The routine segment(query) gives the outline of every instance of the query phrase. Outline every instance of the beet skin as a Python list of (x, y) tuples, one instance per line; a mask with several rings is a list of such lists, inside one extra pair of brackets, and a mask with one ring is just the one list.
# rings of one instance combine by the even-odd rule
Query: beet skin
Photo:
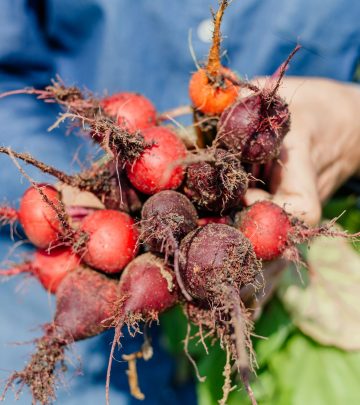
[(65, 349), (68, 344), (96, 335), (106, 330), (110, 325), (108, 319), (112, 317), (115, 303), (117, 299), (117, 283), (103, 275), (90, 269), (80, 267), (67, 275), (59, 286), (57, 293), (56, 312), (53, 323), (44, 326), (45, 335), (36, 341), (37, 350), (32, 356), (30, 361), (22, 371), (13, 373), (10, 377), (6, 386), (4, 394), (15, 382), (21, 385), (28, 385), (32, 393), (34, 403), (49, 404), (55, 400), (55, 386), (57, 374), (56, 367), (58, 363), (64, 365)]
[(230, 226), (223, 224), (216, 224), (212, 223), (198, 228), (186, 236), (182, 241), (180, 247), (180, 271), (187, 290), (193, 297), (202, 300), (208, 300), (212, 301), (214, 297), (218, 297), (222, 296), (224, 285), (234, 286), (239, 289), (243, 285), (255, 282), (255, 277), (261, 270), (260, 264), (256, 257), (250, 242), (241, 232)]
[(219, 145), (234, 153), (240, 154), (241, 161), (248, 163), (265, 163), (277, 157), (279, 154), (282, 141), (290, 128), (290, 115), (287, 104), (277, 95), (272, 96), (271, 101), (266, 97), (266, 93), (260, 93), (241, 99), (225, 110), (221, 116), (218, 125), (218, 133), (217, 138)]

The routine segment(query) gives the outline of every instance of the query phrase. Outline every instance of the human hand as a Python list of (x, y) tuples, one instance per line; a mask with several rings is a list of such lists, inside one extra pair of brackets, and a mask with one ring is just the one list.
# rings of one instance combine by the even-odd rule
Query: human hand
[[(286, 135), (278, 161), (273, 164), (268, 181), (270, 193), (255, 188), (249, 189), (245, 197), (245, 203), (250, 204), (261, 199), (270, 198), (289, 212), (301, 218), (310, 225), (315, 225), (320, 220), (322, 203), (327, 200), (346, 179), (360, 170), (360, 86), (333, 81), (328, 79), (304, 77), (286, 77), (278, 94), (288, 102), (291, 115), (291, 131)], [(266, 79), (258, 79), (260, 86), (266, 85)]]

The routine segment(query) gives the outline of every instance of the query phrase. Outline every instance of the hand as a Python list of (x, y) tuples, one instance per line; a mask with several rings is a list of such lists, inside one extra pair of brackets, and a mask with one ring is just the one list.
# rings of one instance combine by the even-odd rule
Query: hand
[[(321, 206), (343, 182), (356, 172), (360, 173), (360, 86), (338, 82), (326, 79), (303, 77), (289, 77), (284, 79), (279, 94), (288, 102), (291, 114), (291, 129), (285, 138), (278, 162), (274, 163), (269, 180), (270, 194), (258, 189), (249, 189), (245, 199), (248, 205), (260, 199), (270, 198), (291, 213), (301, 218), (310, 225), (314, 225), (319, 222), (321, 215)], [(260, 87), (266, 84), (266, 79), (259, 78)]]

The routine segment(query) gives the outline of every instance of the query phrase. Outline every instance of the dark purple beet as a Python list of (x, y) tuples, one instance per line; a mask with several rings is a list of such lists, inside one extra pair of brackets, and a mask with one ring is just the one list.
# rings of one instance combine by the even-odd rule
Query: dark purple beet
[(141, 224), (142, 234), (142, 238), (150, 247), (151, 251), (160, 252), (173, 253), (176, 246), (184, 236), (192, 230), (196, 228), (197, 224), (197, 213), (195, 208), (188, 198), (182, 194), (171, 190), (166, 190), (158, 193), (150, 197), (143, 206), (142, 211), (142, 219)]
[(247, 312), (240, 298), (240, 288), (247, 284), (253, 284), (256, 288), (260, 287), (255, 277), (261, 272), (261, 262), (257, 260), (249, 240), (239, 230), (224, 224), (216, 224), (212, 223), (196, 229), (187, 235), (182, 241), (180, 247), (180, 272), (188, 293), (194, 298), (198, 299), (204, 305), (205, 311), (196, 312), (201, 325), (206, 318), (205, 326), (215, 330), (223, 345), (230, 353), (239, 371), (242, 380), (253, 405), (255, 405), (256, 401), (249, 383), (249, 375), (251, 371), (251, 362), (250, 353), (252, 352), (250, 335), (252, 326)]
[(257, 94), (252, 95), (238, 101), (224, 111), (219, 120), (217, 139), (219, 145), (232, 152), (240, 154), (242, 162), (251, 163), (265, 163), (277, 157), (279, 154), (282, 141), (290, 128), (290, 115), (287, 104), (278, 95), (267, 95), (271, 93), (264, 91)]
[(240, 162), (233, 154), (221, 149), (216, 149), (214, 155), (214, 160), (195, 163), (188, 166), (185, 183), (184, 191), (191, 200), (200, 207), (215, 212), (222, 212), (228, 209), (239, 206), (248, 186), (248, 178), (246, 173), (242, 167)]
[(206, 300), (212, 302), (216, 299), (223, 297), (224, 290), (227, 285), (238, 289), (242, 286), (249, 283), (254, 283), (256, 275), (261, 271), (261, 265), (256, 257), (250, 242), (241, 232), (230, 226), (223, 224), (208, 224), (193, 231), (186, 236), (182, 241), (180, 247), (180, 272), (186, 288), (192, 297), (202, 300)]

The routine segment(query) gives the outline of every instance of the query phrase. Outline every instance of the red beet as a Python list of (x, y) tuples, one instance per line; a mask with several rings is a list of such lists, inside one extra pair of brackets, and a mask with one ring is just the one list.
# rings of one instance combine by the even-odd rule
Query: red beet
[(140, 94), (134, 93), (123, 92), (121, 93), (117, 93), (102, 100), (101, 105), (107, 115), (108, 115), (116, 120), (119, 126), (124, 128), (131, 132), (134, 132), (138, 130), (142, 130), (156, 125), (156, 110), (152, 103), (147, 98)]
[(290, 233), (292, 229), (292, 225), (288, 215), (280, 206), (268, 201), (262, 201), (255, 203), (247, 209), (239, 213), (236, 220), (236, 225), (251, 242), (257, 257), (264, 260), (271, 260), (280, 256), (288, 246)]
[(189, 165), (187, 169), (184, 190), (185, 194), (196, 204), (200, 207), (209, 211), (220, 212), (240, 205), (248, 185), (248, 177), (241, 165), (240, 161), (233, 155), (222, 149), (216, 149), (212, 160), (200, 162)]
[(49, 404), (55, 400), (56, 364), (64, 364), (64, 352), (68, 344), (99, 334), (111, 326), (108, 320), (112, 316), (118, 292), (116, 282), (97, 272), (84, 268), (79, 268), (67, 275), (59, 286), (56, 296), (56, 311), (53, 323), (44, 326), (45, 335), (36, 341), (37, 349), (30, 361), (22, 371), (13, 373), (8, 381), (5, 391), (15, 382), (28, 385), (32, 393), (34, 403), (39, 402), (43, 404)]
[(164, 260), (150, 253), (146, 253), (137, 257), (128, 264), (121, 277), (119, 287), (121, 297), (127, 297), (121, 310), (125, 314), (137, 314), (147, 317), (151, 314), (155, 315), (171, 307), (177, 302), (178, 298), (176, 283), (173, 273), (165, 263)]
[[(57, 241), (61, 230), (61, 225), (58, 217), (52, 206), (44, 200), (44, 198), (36, 188), (30, 187), (24, 194), (21, 200), (18, 215), (19, 222), (20, 222), (28, 239), (37, 247), (45, 249), (53, 243)], [(53, 205), (58, 207), (60, 203), (60, 196), (58, 192), (52, 185), (40, 184), (38, 186), (46, 197)]]
[(274, 260), (282, 255), (295, 262), (299, 261), (299, 254), (296, 248), (297, 244), (306, 242), (317, 236), (340, 237), (344, 237), (352, 239), (358, 237), (360, 233), (351, 235), (333, 228), (334, 220), (328, 223), (314, 228), (311, 228), (297, 218), (289, 214), (279, 206), (269, 201), (264, 200), (256, 202), (245, 210), (236, 215), (235, 226), (245, 234), (252, 244), (257, 257), (264, 260)]
[(178, 295), (176, 283), (173, 273), (166, 265), (163, 260), (150, 253), (147, 253), (139, 256), (130, 262), (122, 274), (119, 286), (119, 290), (120, 302), (116, 322), (115, 335), (111, 350), (107, 372), (106, 391), (106, 402), (109, 403), (109, 387), (112, 361), (116, 345), (120, 339), (122, 326), (126, 323), (130, 327), (139, 320), (150, 321), (158, 318), (158, 314), (173, 306), (178, 300)]
[(132, 164), (127, 163), (126, 170), (129, 180), (136, 189), (146, 194), (154, 194), (162, 190), (178, 188), (183, 180), (184, 171), (180, 161), (186, 157), (186, 148), (182, 141), (178, 138), (176, 134), (169, 129), (164, 127), (154, 127), (143, 130), (142, 134), (146, 142), (152, 146), (146, 148), (139, 158), (135, 160)]
[(72, 252), (72, 249), (60, 247), (59, 248), (53, 249), (49, 252), (44, 250), (37, 250), (34, 255), (32, 260), (16, 266), (10, 269), (1, 271), (0, 276), (10, 276), (22, 273), (31, 273), (39, 280), (45, 289), (54, 294), (57, 290), (60, 283), (69, 272), (74, 270), (79, 266), (80, 258)]
[(113, 210), (98, 210), (86, 217), (81, 224), (80, 230), (85, 234), (84, 253), (82, 259), (89, 265), (106, 273), (118, 273), (136, 256), (137, 248), (138, 232), (131, 217), (125, 213)]

